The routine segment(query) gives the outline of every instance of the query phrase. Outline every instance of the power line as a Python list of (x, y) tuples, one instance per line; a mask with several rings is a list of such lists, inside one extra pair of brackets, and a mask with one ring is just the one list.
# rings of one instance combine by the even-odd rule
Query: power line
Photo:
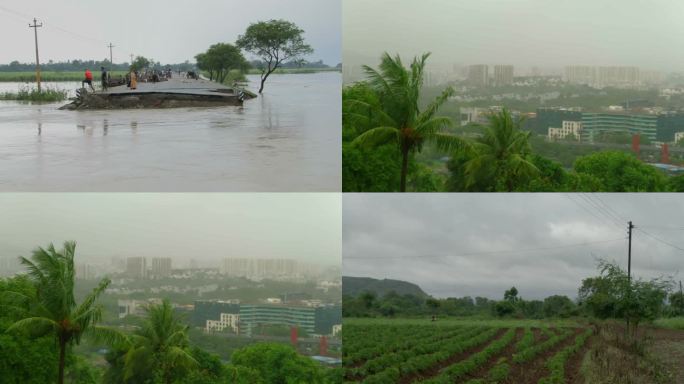
[(678, 250), (683, 251), (684, 251), (684, 248), (678, 246), (674, 244), (668, 242), (651, 234), (651, 233), (645, 231), (639, 227), (636, 227), (636, 229), (655, 240), (667, 245)]
[[(580, 203), (581, 200), (575, 200), (573, 196), (573, 194), (567, 194), (567, 193), (563, 195), (583, 210), (588, 213), (595, 218), (602, 224), (609, 224), (613, 225), (614, 223), (612, 221), (608, 221), (603, 217), (598, 215), (592, 210), (588, 208), (583, 204)], [(622, 228), (622, 226), (619, 227)]]
[(612, 215), (604, 208), (589, 195), (585, 194), (579, 194), (579, 197), (582, 198), (592, 207), (604, 217), (608, 219), (613, 224), (620, 228), (623, 226), (622, 221), (623, 221)]
[(549, 250), (561, 249), (585, 246), (589, 245), (606, 243), (618, 241), (625, 241), (624, 237), (621, 238), (590, 242), (578, 243), (559, 246), (534, 248), (515, 250), (506, 250), (482, 252), (469, 253), (458, 255), (433, 255), (411, 256), (378, 256), (370, 258), (363, 256), (345, 256), (344, 259), (383, 259), (406, 258), (431, 258), (454, 257), (463, 257), (493, 254), (505, 254), (516, 253), (531, 252)]
[(623, 222), (627, 220), (615, 210), (607, 204), (602, 200), (599, 194), (592, 194), (592, 196), (598, 200), (602, 205), (616, 216), (619, 220)]

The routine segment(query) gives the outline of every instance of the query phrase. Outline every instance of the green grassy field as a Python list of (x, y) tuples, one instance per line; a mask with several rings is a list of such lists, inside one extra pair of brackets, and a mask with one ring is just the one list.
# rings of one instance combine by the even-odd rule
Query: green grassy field
[[(342, 71), (338, 68), (284, 68), (280, 68), (273, 74), (302, 74), (324, 72), (340, 72)], [(248, 70), (248, 74), (257, 74), (255, 75), (261, 74), (261, 70), (255, 68)]]
[[(84, 72), (78, 71), (68, 71), (62, 72), (50, 71), (41, 72), (41, 80), (45, 82), (66, 81), (81, 81), (84, 77)], [(0, 72), (0, 82), (35, 82), (35, 72)], [(126, 71), (112, 71), (111, 76), (116, 77), (125, 75)], [(98, 81), (99, 71), (93, 71), (95, 81)]]
[(8, 92), (0, 93), (0, 100), (28, 101), (35, 102), (54, 102), (66, 100), (68, 92), (65, 90), (51, 87), (45, 88), (40, 92), (36, 89), (30, 89), (26, 85), (16, 92)]
[(656, 320), (654, 323), (655, 326), (663, 328), (680, 330), (684, 330), (684, 317), (675, 317), (673, 318), (665, 318)]

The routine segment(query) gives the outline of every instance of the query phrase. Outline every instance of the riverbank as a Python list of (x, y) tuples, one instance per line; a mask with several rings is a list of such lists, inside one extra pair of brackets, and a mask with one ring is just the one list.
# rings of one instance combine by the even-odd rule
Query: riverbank
[(20, 89), (16, 92), (4, 92), (0, 93), (0, 100), (22, 101), (41, 102), (57, 102), (66, 100), (69, 93), (65, 90), (54, 88), (47, 88), (40, 91), (34, 88), (29, 90), (28, 86)]

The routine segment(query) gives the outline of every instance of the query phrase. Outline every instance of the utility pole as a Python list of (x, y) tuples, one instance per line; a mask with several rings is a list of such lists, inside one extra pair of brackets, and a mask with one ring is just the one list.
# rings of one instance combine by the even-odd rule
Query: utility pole
[(40, 73), (39, 52), (38, 47), (37, 28), (42, 27), (42, 23), (38, 24), (36, 18), (34, 18), (33, 21), (33, 25), (29, 24), (29, 28), (34, 28), (35, 45), (36, 57), (36, 79), (38, 92), (41, 92), (41, 78)]
[(110, 65), (113, 65), (113, 61), (112, 48), (116, 46), (113, 46), (111, 42), (110, 42), (108, 46), (110, 51)]
[(628, 247), (628, 282), (631, 282), (631, 252), (632, 234), (632, 230), (634, 226), (630, 220), (628, 223), (628, 232), (629, 236)]
[(130, 54), (130, 63), (132, 66), (133, 62), (134, 56), (133, 54)]

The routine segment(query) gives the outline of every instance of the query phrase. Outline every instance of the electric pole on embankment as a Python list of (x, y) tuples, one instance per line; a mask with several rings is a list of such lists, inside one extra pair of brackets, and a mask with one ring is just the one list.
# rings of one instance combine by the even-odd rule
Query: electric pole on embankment
[(632, 230), (634, 226), (630, 220), (628, 223), (628, 271), (628, 283), (631, 283), (631, 252), (632, 234)]
[(111, 42), (110, 42), (108, 46), (110, 51), (110, 65), (113, 65), (113, 59), (112, 48), (116, 46), (113, 46)]
[(29, 22), (29, 27), (34, 29), (35, 44), (36, 60), (36, 79), (38, 92), (41, 92), (41, 80), (40, 71), (39, 54), (38, 45), (37, 28), (42, 27), (42, 23), (38, 24), (36, 18), (34, 18), (33, 20), (33, 24), (32, 26)]

